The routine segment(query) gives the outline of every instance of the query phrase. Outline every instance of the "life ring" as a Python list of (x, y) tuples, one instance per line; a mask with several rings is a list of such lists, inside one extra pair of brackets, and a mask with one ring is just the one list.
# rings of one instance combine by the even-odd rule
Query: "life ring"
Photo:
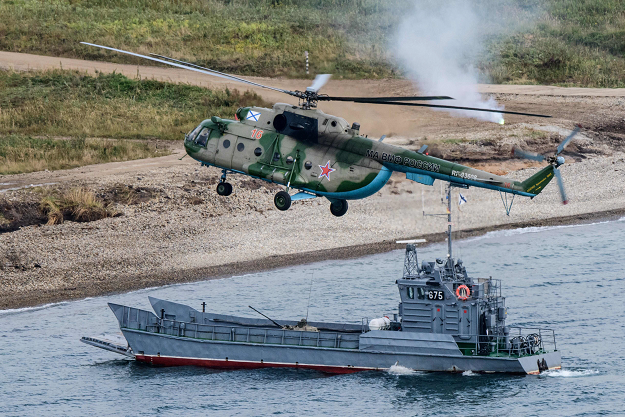
[[(464, 301), (468, 299), (471, 293), (469, 288), (465, 285), (461, 285), (457, 287), (456, 292), (457, 297), (461, 300)], [(461, 293), (461, 289), (462, 291), (462, 296)]]

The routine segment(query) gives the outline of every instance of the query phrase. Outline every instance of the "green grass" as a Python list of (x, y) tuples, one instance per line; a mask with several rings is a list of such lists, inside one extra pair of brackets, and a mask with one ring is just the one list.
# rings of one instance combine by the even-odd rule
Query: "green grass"
[(328, 71), (362, 77), (388, 75), (392, 71), (385, 63), (380, 40), (385, 38), (386, 30), (395, 20), (397, 13), (406, 4), (405, 0), (153, 0), (0, 0), (0, 50), (37, 53), (48, 55), (129, 62), (140, 61), (81, 45), (79, 41), (93, 42), (141, 52), (154, 52), (199, 63), (221, 71), (258, 75), (304, 75), (304, 51), (309, 50), (313, 73)]
[(66, 139), (35, 138), (16, 135), (12, 135), (5, 137), (0, 137), (0, 175), (13, 174), (46, 170), (67, 169), (85, 165), (109, 162), (121, 161), (166, 155), (170, 152), (156, 148), (154, 144), (142, 141), (95, 139), (76, 138)]
[[(304, 77), (304, 50), (310, 51), (311, 74), (329, 72), (339, 77), (361, 78), (392, 77), (400, 74), (389, 59), (388, 46), (394, 29), (415, 0), (83, 0), (0, 0), (0, 50), (120, 62), (145, 63), (138, 59), (81, 45), (79, 41), (89, 41), (144, 53), (155, 52), (207, 66), (218, 70), (246, 75), (285, 76)], [(520, 34), (492, 37), (478, 67), (496, 83), (536, 83), (608, 87), (625, 87), (625, 1), (619, 0), (474, 0), (494, 16), (489, 23), (502, 25), (500, 17), (528, 19)]]
[(151, 138), (178, 140), (201, 121), (214, 115), (231, 118), (238, 107), (250, 105), (270, 105), (254, 93), (225, 90), (213, 91), (200, 87), (147, 80), (130, 79), (120, 74), (100, 74), (94, 77), (73, 71), (15, 72), (0, 70), (0, 135), (35, 135), (77, 137), (100, 137), (122, 139), (134, 139)]

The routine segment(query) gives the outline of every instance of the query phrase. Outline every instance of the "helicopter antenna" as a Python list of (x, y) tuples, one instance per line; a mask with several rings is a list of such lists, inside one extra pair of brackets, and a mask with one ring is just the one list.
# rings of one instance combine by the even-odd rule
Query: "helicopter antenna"
[(314, 271), (311, 275), (311, 280), (310, 285), (308, 302), (306, 316), (306, 322), (308, 322), (309, 309), (310, 305), (311, 296), (312, 292), (313, 281), (314, 275)]

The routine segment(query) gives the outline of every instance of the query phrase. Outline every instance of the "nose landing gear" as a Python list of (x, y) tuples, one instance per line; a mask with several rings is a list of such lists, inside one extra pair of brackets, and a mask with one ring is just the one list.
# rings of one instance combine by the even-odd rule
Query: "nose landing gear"
[(219, 182), (216, 188), (217, 193), (222, 196), (229, 196), (232, 192), (233, 188), (231, 184), (226, 182)]
[(222, 173), (221, 179), (216, 188), (217, 193), (222, 196), (228, 196), (232, 193), (233, 189), (232, 185), (231, 184), (226, 182), (226, 177), (227, 171), (224, 169)]

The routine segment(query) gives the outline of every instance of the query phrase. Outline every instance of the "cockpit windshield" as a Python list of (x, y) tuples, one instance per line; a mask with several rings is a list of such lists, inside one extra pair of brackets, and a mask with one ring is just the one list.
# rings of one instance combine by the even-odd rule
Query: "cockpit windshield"
[(187, 135), (187, 139), (188, 141), (192, 141), (196, 138), (195, 137), (201, 129), (202, 127), (201, 123), (200, 125), (195, 128), (191, 133)]
[(195, 141), (197, 144), (203, 147), (206, 147), (206, 144), (210, 135), (211, 131), (209, 128), (204, 128), (197, 137)]

